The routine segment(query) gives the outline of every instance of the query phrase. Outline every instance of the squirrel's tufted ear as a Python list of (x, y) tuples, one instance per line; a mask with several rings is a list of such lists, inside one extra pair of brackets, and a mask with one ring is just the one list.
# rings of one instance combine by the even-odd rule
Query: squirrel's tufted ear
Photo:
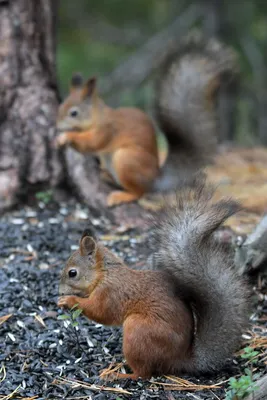
[(83, 90), (83, 96), (84, 98), (91, 97), (93, 96), (96, 90), (97, 79), (96, 77), (92, 77), (88, 79), (84, 85)]
[(76, 90), (74, 89), (81, 88), (83, 85), (83, 77), (81, 73), (73, 73), (70, 84), (71, 90)]
[(90, 236), (89, 237), (89, 233), (86, 229), (86, 231), (84, 231), (80, 240), (80, 245), (79, 250), (80, 248), (80, 253), (82, 256), (86, 256), (92, 254), (95, 250), (97, 245), (96, 244), (95, 240)]
[(87, 229), (84, 229), (83, 234), (82, 232), (81, 240), (86, 236), (92, 236), (90, 237), (94, 236), (94, 231), (89, 228), (85, 228)]

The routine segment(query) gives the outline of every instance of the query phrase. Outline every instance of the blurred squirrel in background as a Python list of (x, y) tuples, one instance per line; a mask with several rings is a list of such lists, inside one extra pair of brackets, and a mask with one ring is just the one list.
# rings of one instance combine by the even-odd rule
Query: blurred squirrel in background
[(239, 205), (232, 200), (222, 200), (216, 203), (212, 203), (213, 190), (200, 181), (194, 189), (184, 188), (177, 196), (177, 205), (167, 205), (164, 211), (155, 219), (154, 230), (155, 250), (152, 269), (142, 270), (134, 270), (128, 267), (109, 250), (89, 236), (85, 232), (80, 241), (79, 249), (71, 255), (62, 273), (59, 290), (60, 296), (58, 306), (70, 308), (77, 305), (89, 319), (105, 325), (123, 325), (123, 352), (129, 366), (132, 370), (131, 374), (117, 374), (116, 378), (148, 379), (153, 375), (186, 373), (197, 374), (216, 371), (223, 366), (226, 361), (240, 345), (242, 332), (248, 327), (249, 293), (246, 281), (234, 270), (233, 253), (214, 238), (214, 232), (225, 220), (239, 210)]
[(139, 199), (145, 193), (151, 191), (164, 191), (172, 189), (200, 168), (210, 162), (216, 151), (217, 135), (216, 101), (215, 96), (222, 83), (234, 74), (236, 66), (236, 60), (234, 52), (214, 39), (206, 40), (198, 35), (191, 35), (180, 45), (176, 55), (167, 60), (158, 79), (155, 109), (157, 121), (167, 140), (169, 151), (166, 165), (163, 166), (164, 160), (160, 160), (157, 144), (155, 127), (150, 117), (142, 111), (135, 108), (122, 108), (114, 109), (107, 106), (97, 93), (96, 78), (92, 78), (85, 82), (80, 75), (73, 75), (69, 95), (59, 108), (57, 123), (58, 130), (63, 132), (56, 139), (57, 147), (68, 145), (82, 153), (91, 153), (99, 157), (103, 179), (118, 186), (122, 189), (111, 192), (106, 203), (111, 206)]

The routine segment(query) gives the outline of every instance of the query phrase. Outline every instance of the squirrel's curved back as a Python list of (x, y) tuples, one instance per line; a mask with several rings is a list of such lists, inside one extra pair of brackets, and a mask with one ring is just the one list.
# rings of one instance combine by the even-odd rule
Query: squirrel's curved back
[(203, 181), (195, 185), (195, 189), (185, 189), (177, 195), (176, 204), (167, 206), (155, 224), (155, 237), (157, 250), (153, 260), (154, 269), (169, 271), (177, 281), (177, 293), (191, 304), (196, 318), (196, 328), (192, 356), (185, 364), (185, 371), (196, 373), (216, 370), (237, 350), (241, 340), (241, 334), (248, 325), (248, 306), (249, 292), (244, 278), (238, 275), (234, 267), (232, 252), (214, 238), (214, 232), (226, 219), (239, 210), (239, 204), (231, 200), (222, 200), (216, 203), (212, 203), (213, 190), (205, 185)]
[[(235, 52), (215, 39), (211, 38), (205, 38), (197, 31), (186, 37), (178, 48), (177, 53), (167, 60), (160, 73), (156, 84), (155, 109), (156, 118), (169, 143), (169, 159), (166, 164), (170, 171), (165, 174), (174, 175), (174, 180), (179, 176), (183, 177), (209, 162), (216, 153), (218, 130), (216, 106), (216, 94), (221, 85), (237, 74), (237, 62)], [(162, 177), (155, 185), (155, 189), (169, 189), (170, 183), (164, 182)]]

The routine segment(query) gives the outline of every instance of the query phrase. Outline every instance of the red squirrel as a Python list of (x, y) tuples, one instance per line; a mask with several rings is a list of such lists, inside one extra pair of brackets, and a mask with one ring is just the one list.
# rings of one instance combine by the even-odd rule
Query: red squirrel
[(239, 210), (239, 204), (231, 200), (222, 200), (216, 203), (211, 202), (212, 192), (208, 186), (198, 183), (194, 189), (183, 189), (177, 196), (177, 202), (174, 206), (166, 204), (164, 211), (156, 217), (154, 228), (154, 250), (152, 268), (145, 270), (134, 270), (125, 265), (123, 261), (106, 248), (85, 233), (81, 238), (79, 249), (71, 255), (62, 273), (59, 289), (59, 306), (70, 308), (77, 305), (86, 317), (104, 325), (123, 325), (123, 352), (132, 374), (116, 374), (117, 378), (147, 379), (154, 375), (187, 373), (194, 374), (213, 372), (219, 369), (240, 345), (242, 332), (248, 327), (249, 291), (245, 281), (234, 269), (233, 254), (215, 239), (213, 233), (225, 220)]
[(91, 78), (86, 81), (79, 75), (74, 74), (71, 81), (70, 92), (58, 109), (57, 127), (62, 133), (57, 137), (56, 142), (58, 147), (67, 145), (84, 154), (93, 154), (99, 157), (103, 180), (116, 184), (121, 188), (110, 193), (107, 199), (108, 207), (136, 200), (149, 191), (165, 191), (173, 188), (201, 167), (209, 162), (216, 152), (217, 119), (215, 105), (215, 94), (227, 76), (233, 76), (235, 69), (235, 57), (232, 51), (214, 39), (205, 39), (197, 35), (192, 35), (177, 45), (177, 54), (166, 61), (158, 78), (155, 97), (155, 117), (167, 140), (169, 152), (166, 163), (158, 149), (154, 124), (149, 116), (137, 108), (123, 107), (115, 109), (107, 106), (98, 94), (96, 78)]

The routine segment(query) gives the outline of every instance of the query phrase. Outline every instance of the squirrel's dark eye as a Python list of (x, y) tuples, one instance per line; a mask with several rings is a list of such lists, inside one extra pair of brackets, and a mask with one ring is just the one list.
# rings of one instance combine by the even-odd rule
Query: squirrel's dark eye
[(69, 277), (69, 278), (73, 278), (77, 276), (77, 270), (75, 269), (70, 269), (68, 273)]
[(79, 113), (77, 108), (72, 108), (71, 110), (70, 108), (69, 114), (70, 116), (75, 118), (76, 117), (77, 117)]

